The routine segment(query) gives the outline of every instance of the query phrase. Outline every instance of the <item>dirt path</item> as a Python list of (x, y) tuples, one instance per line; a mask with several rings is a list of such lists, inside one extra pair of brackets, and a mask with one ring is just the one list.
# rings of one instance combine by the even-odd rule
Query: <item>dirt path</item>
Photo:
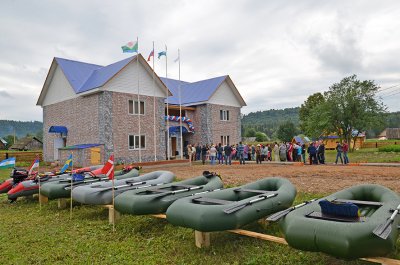
[[(351, 166), (332, 165), (304, 166), (280, 165), (266, 163), (261, 165), (256, 164), (223, 166), (219, 165), (213, 166), (208, 165), (182, 166), (170, 166), (164, 169), (174, 172), (179, 179), (185, 179), (200, 175), (206, 170), (216, 172), (220, 174), (225, 184), (232, 185), (238, 185), (254, 181), (269, 176), (280, 176), (288, 178), (297, 188), (300, 192), (319, 193), (331, 193), (356, 184), (368, 183), (379, 184), (387, 187), (397, 192), (400, 192), (400, 167)], [(143, 168), (144, 172), (150, 172), (158, 169)]]

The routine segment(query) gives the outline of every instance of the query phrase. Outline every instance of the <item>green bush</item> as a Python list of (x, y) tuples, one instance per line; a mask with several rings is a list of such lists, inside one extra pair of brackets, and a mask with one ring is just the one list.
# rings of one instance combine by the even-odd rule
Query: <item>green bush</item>
[(389, 145), (380, 147), (379, 148), (378, 150), (381, 152), (400, 152), (400, 145)]

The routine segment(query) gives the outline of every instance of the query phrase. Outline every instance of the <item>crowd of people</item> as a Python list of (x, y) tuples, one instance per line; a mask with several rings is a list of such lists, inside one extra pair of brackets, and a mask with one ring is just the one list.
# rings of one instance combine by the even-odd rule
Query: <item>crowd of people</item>
[[(201, 159), (203, 165), (209, 161), (210, 165), (220, 164), (231, 165), (233, 160), (238, 160), (240, 164), (244, 164), (248, 161), (256, 161), (257, 164), (261, 164), (264, 161), (287, 162), (302, 162), (305, 164), (325, 164), (325, 146), (324, 141), (321, 140), (312, 142), (308, 145), (299, 143), (285, 142), (280, 143), (249, 145), (241, 142), (234, 145), (210, 144), (201, 145), (201, 144), (188, 145), (186, 155), (192, 161), (200, 161)], [(348, 164), (349, 162), (348, 154), (349, 146), (345, 140), (343, 144), (337, 142), (336, 149), (337, 153), (335, 162), (337, 165), (339, 158), (342, 164)]]

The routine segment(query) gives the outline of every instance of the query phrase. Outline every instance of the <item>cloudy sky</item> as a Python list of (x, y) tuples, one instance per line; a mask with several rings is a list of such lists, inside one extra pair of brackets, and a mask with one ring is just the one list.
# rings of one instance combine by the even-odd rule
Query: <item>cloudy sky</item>
[[(36, 103), (53, 57), (60, 57), (103, 65), (109, 64), (130, 56), (121, 52), (121, 46), (139, 36), (139, 50), (146, 58), (152, 47), (152, 41), (155, 41), (156, 52), (162, 50), (167, 43), (169, 54), (168, 77), (178, 78), (178, 67), (172, 62), (177, 55), (177, 49), (181, 49), (181, 79), (187, 81), (194, 81), (229, 74), (235, 83), (248, 105), (243, 112), (299, 106), (312, 93), (326, 91), (330, 85), (349, 75), (357, 74), (360, 79), (374, 80), (384, 89), (379, 94), (390, 111), (400, 111), (400, 1), (346, 1), (272, 1), (252, 0), (242, 1), (203, 0), (195, 1), (168, 0), (150, 1), (105, 1), (1, 0), (0, 8), (0, 119), (33, 120), (42, 120), (42, 110)], [(156, 60), (156, 72), (161, 76), (165, 76), (165, 62)]]

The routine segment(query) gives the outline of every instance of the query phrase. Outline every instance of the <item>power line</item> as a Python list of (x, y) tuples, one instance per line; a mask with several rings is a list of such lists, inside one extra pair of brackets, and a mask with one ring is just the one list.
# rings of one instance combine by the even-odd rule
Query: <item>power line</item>
[[(400, 91), (397, 92), (392, 94), (389, 94), (383, 97), (383, 98), (387, 98), (391, 96), (395, 96), (394, 95), (400, 94)], [(392, 90), (392, 92), (393, 92), (393, 91)]]
[(396, 84), (398, 85), (394, 85), (383, 89), (378, 89), (378, 93), (389, 89), (395, 87), (400, 86), (400, 84)]
[(391, 91), (387, 91), (387, 92), (380, 95), (378, 96), (384, 97), (389, 96), (393, 93), (397, 93), (395, 92), (400, 91), (400, 88), (396, 88), (398, 89), (395, 89)]

